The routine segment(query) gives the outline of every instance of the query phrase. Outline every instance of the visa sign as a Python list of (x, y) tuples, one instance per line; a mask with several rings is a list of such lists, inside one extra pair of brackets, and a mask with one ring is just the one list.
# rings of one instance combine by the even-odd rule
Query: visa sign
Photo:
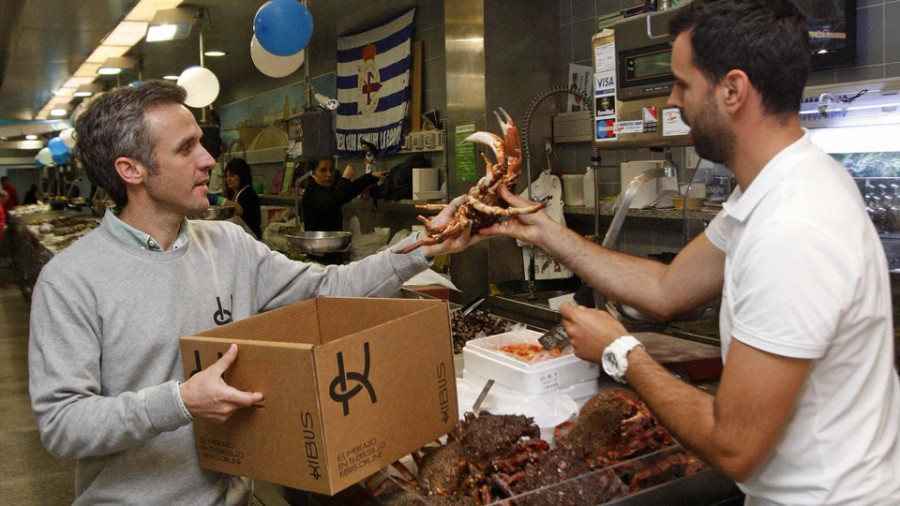
[(594, 85), (595, 95), (602, 95), (614, 93), (616, 86), (616, 80), (614, 72), (595, 73)]

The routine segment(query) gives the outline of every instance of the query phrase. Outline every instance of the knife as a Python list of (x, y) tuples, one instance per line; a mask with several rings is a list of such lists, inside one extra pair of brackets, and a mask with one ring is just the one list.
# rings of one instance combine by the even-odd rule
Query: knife
[(538, 338), (539, 342), (545, 350), (554, 349), (561, 349), (569, 344), (569, 337), (562, 323), (554, 326), (547, 332)]
[(494, 383), (494, 379), (489, 379), (474, 402), (472, 410), (476, 415), (480, 412), (480, 408), (488, 393)]
[(484, 295), (480, 295), (460, 308), (460, 312), (461, 316), (466, 316), (483, 303), (485, 299)]

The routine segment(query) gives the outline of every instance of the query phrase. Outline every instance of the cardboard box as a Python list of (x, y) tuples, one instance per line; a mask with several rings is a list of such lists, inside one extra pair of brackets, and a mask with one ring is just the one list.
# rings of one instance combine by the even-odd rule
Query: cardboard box
[(238, 389), (265, 393), (264, 405), (239, 411), (223, 425), (197, 420), (193, 421), (200, 464), (207, 469), (254, 478), (294, 488), (333, 495), (450, 431), (457, 419), (457, 399), (448, 306), (445, 301), (371, 298), (319, 298), (281, 308), (180, 339), (186, 377), (210, 365), (235, 342), (239, 347), (239, 357), (225, 375), (225, 381)]

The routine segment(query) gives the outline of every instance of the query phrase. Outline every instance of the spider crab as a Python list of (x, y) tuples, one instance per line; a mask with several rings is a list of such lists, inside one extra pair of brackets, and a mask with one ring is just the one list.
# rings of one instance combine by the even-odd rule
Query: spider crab
[[(456, 211), (452, 219), (440, 225), (432, 226), (431, 220), (419, 215), (418, 220), (424, 224), (429, 236), (396, 252), (401, 253), (408, 253), (424, 245), (437, 244), (449, 238), (460, 236), (471, 222), (473, 232), (486, 227), (503, 217), (537, 212), (548, 204), (547, 200), (531, 206), (519, 208), (510, 207), (499, 197), (499, 189), (502, 184), (513, 192), (520, 172), (519, 167), (522, 159), (520, 140), (518, 130), (506, 111), (499, 107), (499, 112), (494, 112), (503, 133), (503, 139), (490, 132), (478, 131), (462, 141), (481, 144), (491, 148), (496, 158), (495, 164), (482, 152), (482, 156), (486, 163), (486, 174), (467, 193), (463, 202)], [(445, 204), (418, 205), (419, 209), (439, 210), (445, 208)]]

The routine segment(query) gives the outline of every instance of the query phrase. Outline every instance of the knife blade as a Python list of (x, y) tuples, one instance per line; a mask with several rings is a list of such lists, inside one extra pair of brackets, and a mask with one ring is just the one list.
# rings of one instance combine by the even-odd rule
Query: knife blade
[(562, 323), (554, 326), (547, 332), (538, 338), (539, 342), (545, 350), (554, 349), (561, 349), (569, 344), (569, 337)]
[(484, 296), (479, 296), (474, 299), (461, 307), (460, 312), (462, 316), (466, 316), (479, 306), (484, 302), (485, 298)]
[(488, 393), (494, 383), (494, 379), (489, 379), (474, 402), (472, 410), (476, 415), (480, 412), (480, 408)]

